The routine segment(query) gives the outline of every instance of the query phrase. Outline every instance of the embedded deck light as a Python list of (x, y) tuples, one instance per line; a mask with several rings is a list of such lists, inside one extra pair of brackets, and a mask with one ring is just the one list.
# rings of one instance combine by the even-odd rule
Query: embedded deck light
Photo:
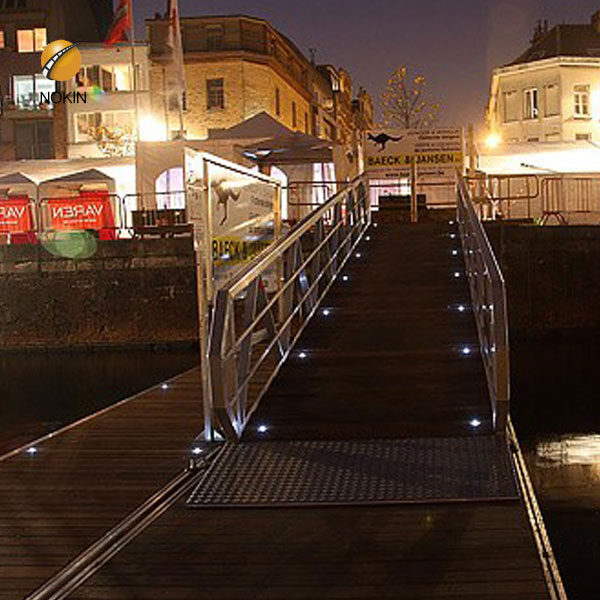
[(168, 384), (167, 383), (163, 383), (161, 386), (161, 389), (165, 390), (169, 388)]
[(468, 347), (464, 347), (461, 351), (463, 355), (467, 356), (471, 354), (472, 352), (470, 348)]
[(36, 455), (38, 451), (36, 447), (34, 446), (30, 446), (32, 447), (27, 448), (26, 453), (31, 456), (32, 456)]
[(330, 314), (330, 310), (326, 308), (322, 312), (323, 316), (329, 316)]
[(476, 428), (480, 427), (481, 426), (481, 422), (479, 419), (475, 418), (470, 421), (470, 423), (471, 427)]
[(257, 432), (260, 433), (265, 433), (268, 431), (268, 427), (266, 425), (262, 424), (257, 427)]
[(459, 278), (460, 276), (460, 272), (454, 272), (454, 276), (455, 278)]
[(460, 313), (461, 311), (461, 313), (466, 311), (466, 307), (462, 304), (457, 307), (457, 309)]
[(342, 280), (346, 282), (349, 280), (349, 276), (347, 275), (343, 275)]
[(304, 359), (307, 358), (307, 353), (303, 351), (299, 353), (298, 356), (300, 359)]
[(203, 450), (199, 447), (194, 447), (192, 450), (192, 454), (197, 456), (203, 453)]

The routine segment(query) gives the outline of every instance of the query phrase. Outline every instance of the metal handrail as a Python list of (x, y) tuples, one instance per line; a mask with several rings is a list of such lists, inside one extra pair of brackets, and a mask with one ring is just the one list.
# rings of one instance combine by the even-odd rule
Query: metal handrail
[(505, 280), (481, 221), (475, 211), (470, 192), (464, 179), (459, 175), (457, 187), (457, 216), (460, 234), (471, 294), (473, 310), (477, 325), (481, 353), (484, 365), (492, 407), (493, 424), (497, 433), (505, 435), (509, 410), (510, 386), (508, 323)]
[(292, 350), (297, 340), (370, 224), (371, 216), (366, 183), (362, 178), (358, 178), (306, 217), (283, 237), (264, 251), (216, 292), (210, 326), (208, 350), (210, 397), (205, 400), (205, 409), (211, 418), (206, 421), (205, 437), (213, 440), (216, 433), (232, 440), (239, 439), (259, 402)]

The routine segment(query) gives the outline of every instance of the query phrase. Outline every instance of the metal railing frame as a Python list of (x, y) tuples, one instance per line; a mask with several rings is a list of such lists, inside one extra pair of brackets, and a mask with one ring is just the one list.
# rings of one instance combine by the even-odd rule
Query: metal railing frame
[[(210, 369), (210, 397), (204, 403), (211, 416), (204, 432), (205, 438), (212, 441), (217, 433), (232, 441), (239, 440), (253, 413), (321, 302), (371, 223), (371, 214), (368, 199), (368, 183), (359, 177), (302, 220), (283, 237), (262, 253), (226, 285), (215, 292), (207, 352)], [(267, 277), (275, 271), (276, 291), (267, 293)], [(254, 381), (261, 368), (265, 372), (263, 383)], [(242, 300), (243, 315), (236, 315), (236, 305)], [(250, 384), (254, 384), (253, 398), (249, 398)], [(274, 354), (275, 362), (270, 365), (266, 362)]]
[(510, 380), (508, 323), (505, 281), (482, 223), (475, 210), (470, 192), (464, 178), (459, 175), (457, 186), (457, 217), (465, 263), (471, 293), (472, 307), (477, 326), (481, 353), (485, 370), (492, 408), (493, 424), (496, 433), (505, 435), (507, 427), (510, 397)]
[[(499, 218), (510, 221), (514, 218), (536, 219), (542, 226), (555, 219), (558, 224), (568, 225), (569, 218), (574, 215), (600, 215), (600, 177), (573, 173), (546, 175), (531, 174), (509, 175), (490, 175), (467, 178), (480, 217), (486, 220)], [(518, 192), (514, 187), (518, 183), (525, 187), (524, 192)], [(515, 212), (521, 216), (514, 217)]]

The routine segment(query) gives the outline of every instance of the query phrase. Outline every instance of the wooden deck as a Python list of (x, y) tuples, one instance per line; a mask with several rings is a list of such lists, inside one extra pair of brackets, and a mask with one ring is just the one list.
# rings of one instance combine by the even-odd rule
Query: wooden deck
[[(524, 506), (520, 501), (346, 507), (189, 509), (180, 501), (70, 596), (75, 599), (135, 600), (224, 599), (422, 599), (533, 600), (549, 598)], [(325, 303), (333, 310), (330, 317), (317, 316), (302, 336), (298, 348), (307, 350), (307, 360), (293, 357), (280, 373), (247, 430), (246, 441), (257, 443), (257, 425), (267, 423), (271, 439), (491, 435), (490, 410), (478, 356), (461, 356), (460, 348), (478, 346), (472, 315), (448, 310), (449, 305), (469, 302), (465, 279), (452, 277), (461, 261), (450, 253), (457, 245), (447, 236), (448, 226), (429, 225), (418, 228), (381, 225), (360, 248), (361, 257), (347, 266), (351, 281), (336, 283)], [(22, 454), (0, 465), (0, 480), (3, 492), (0, 520), (2, 527), (0, 598), (19, 598), (37, 586), (179, 470), (190, 440), (199, 430), (200, 405), (197, 373), (181, 377), (166, 393), (158, 389), (48, 442), (34, 458)], [(475, 430), (468, 423), (477, 417), (483, 424)]]
[(185, 455), (191, 441), (202, 427), (199, 373), (192, 370), (170, 382), (166, 391), (158, 386), (36, 445), (37, 453), (33, 456), (24, 452), (0, 461), (0, 599), (11, 600), (22, 598), (71, 561), (82, 551), (137, 507), (185, 467)]

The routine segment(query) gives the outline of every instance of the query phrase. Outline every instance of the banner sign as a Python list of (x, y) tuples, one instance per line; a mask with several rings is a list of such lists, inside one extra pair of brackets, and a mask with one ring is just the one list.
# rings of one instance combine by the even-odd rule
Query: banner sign
[[(195, 197), (195, 190), (206, 182), (207, 188), (209, 214), (204, 217), (209, 222), (205, 224), (200, 222), (195, 224), (195, 229), (205, 231), (210, 228), (214, 282), (221, 282), (232, 276), (240, 267), (251, 260), (274, 241), (275, 230), (274, 226), (276, 194), (276, 182), (266, 177), (240, 166), (204, 153), (186, 149), (186, 175), (188, 183), (188, 200)], [(190, 213), (192, 220), (202, 219), (200, 214), (194, 219), (194, 211), (190, 206)]]
[(67, 198), (53, 198), (48, 201), (48, 209), (51, 229), (65, 230), (82, 229), (89, 229), (96, 230), (114, 227), (114, 219), (109, 197), (105, 194), (93, 194), (83, 195), (77, 197)]
[(31, 205), (27, 196), (23, 197), (13, 197), (6, 200), (0, 200), (0, 233), (25, 233), (33, 230), (33, 221)]
[(365, 138), (365, 169), (368, 174), (382, 178), (392, 177), (396, 178), (408, 177), (412, 160), (416, 162), (419, 175), (427, 177), (453, 178), (456, 169), (462, 170), (464, 165), (463, 135), (461, 128), (442, 128), (429, 130), (384, 129), (368, 132)]

